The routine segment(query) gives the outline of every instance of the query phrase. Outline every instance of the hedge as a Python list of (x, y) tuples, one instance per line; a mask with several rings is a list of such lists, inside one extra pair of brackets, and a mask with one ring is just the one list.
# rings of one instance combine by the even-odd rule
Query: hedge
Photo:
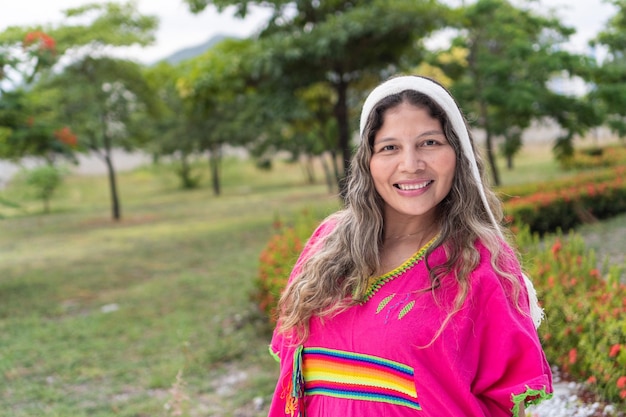
[(545, 351), (550, 363), (558, 366), (565, 375), (572, 379), (586, 383), (587, 387), (605, 400), (615, 403), (619, 410), (626, 411), (626, 285), (621, 280), (626, 270), (626, 265), (599, 265), (594, 252), (587, 249), (580, 235), (571, 234), (567, 236), (556, 234), (540, 242), (537, 234), (530, 238), (529, 232), (518, 233), (518, 240), (525, 249), (527, 262), (526, 269), (533, 280), (547, 317), (539, 329)]
[(620, 166), (582, 171), (575, 175), (569, 176), (565, 178), (553, 180), (546, 182), (535, 182), (518, 185), (500, 186), (496, 190), (501, 200), (505, 202), (509, 200), (527, 196), (541, 192), (553, 192), (577, 186), (581, 184), (592, 183), (600, 183), (612, 180), (624, 175), (626, 167), (626, 162)]
[(587, 181), (575, 183), (567, 181), (556, 181), (552, 183), (546, 183), (542, 190), (532, 194), (508, 199), (504, 204), (505, 213), (509, 222), (527, 225), (531, 232), (541, 234), (552, 233), (558, 230), (568, 231), (581, 224), (608, 218), (626, 211), (626, 167), (621, 166), (594, 177), (585, 177)]

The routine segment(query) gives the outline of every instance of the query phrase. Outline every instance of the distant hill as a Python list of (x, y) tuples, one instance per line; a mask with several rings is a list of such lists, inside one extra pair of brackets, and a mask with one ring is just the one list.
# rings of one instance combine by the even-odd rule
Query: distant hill
[(198, 45), (185, 48), (179, 50), (160, 60), (161, 61), (166, 61), (171, 64), (177, 64), (181, 62), (199, 55), (203, 53), (211, 48), (218, 43), (225, 39), (231, 38), (235, 38), (235, 36), (227, 35), (223, 34), (219, 34), (212, 37), (205, 42)]

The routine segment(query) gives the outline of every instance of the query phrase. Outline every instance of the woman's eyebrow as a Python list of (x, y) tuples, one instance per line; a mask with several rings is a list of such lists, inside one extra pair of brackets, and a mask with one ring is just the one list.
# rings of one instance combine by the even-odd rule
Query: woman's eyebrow
[(444, 132), (441, 130), (432, 130), (424, 132), (417, 136), (418, 138), (423, 136), (436, 135), (444, 135)]
[[(441, 130), (428, 130), (430, 131), (423, 132), (419, 134), (416, 138), (420, 138), (424, 136), (441, 135), (445, 136), (444, 132)], [(386, 136), (379, 139), (374, 139), (374, 144), (377, 144), (396, 140), (397, 138), (393, 136)]]

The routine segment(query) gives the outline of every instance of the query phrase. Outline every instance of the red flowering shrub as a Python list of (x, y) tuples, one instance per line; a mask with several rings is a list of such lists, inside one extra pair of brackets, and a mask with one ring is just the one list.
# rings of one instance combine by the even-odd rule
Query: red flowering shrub
[(271, 322), (275, 324), (276, 314), (276, 307), (281, 294), (287, 283), (291, 270), (303, 248), (304, 244), (319, 222), (305, 211), (302, 216), (298, 218), (294, 226), (285, 226), (279, 220), (274, 223), (275, 232), (260, 255), (258, 274), (255, 284), (255, 290), (251, 298), (267, 316)]
[(511, 199), (517, 199), (541, 192), (543, 193), (550, 192), (555, 192), (560, 190), (572, 188), (581, 184), (592, 183), (602, 183), (613, 179), (620, 175), (624, 175), (624, 166), (620, 167), (615, 167), (585, 171), (565, 178), (553, 180), (546, 182), (536, 182), (517, 185), (502, 186), (497, 189), (500, 199), (507, 201)]
[(556, 181), (557, 187), (552, 183), (543, 184), (544, 191), (509, 199), (505, 203), (505, 211), (510, 222), (528, 225), (531, 231), (541, 234), (554, 232), (560, 229), (566, 231), (586, 222), (607, 218), (626, 211), (626, 167), (622, 166), (614, 168), (593, 180), (576, 183)]
[(534, 282), (546, 313), (547, 318), (539, 329), (549, 362), (557, 366), (566, 374), (579, 381), (585, 381), (603, 397), (621, 407), (626, 407), (626, 387), (623, 378), (626, 373), (626, 285), (619, 280), (626, 271), (626, 266), (607, 266), (599, 270), (595, 254), (587, 249), (580, 236), (570, 235), (566, 238), (560, 235), (548, 237), (541, 245), (536, 235), (533, 241), (521, 236), (529, 233), (525, 228), (518, 236), (520, 241), (526, 240), (524, 246), (529, 260), (527, 269)]

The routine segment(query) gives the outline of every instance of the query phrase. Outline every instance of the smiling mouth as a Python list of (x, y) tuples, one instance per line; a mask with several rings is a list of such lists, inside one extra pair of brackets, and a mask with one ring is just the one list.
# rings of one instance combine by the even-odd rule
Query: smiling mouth
[(434, 182), (435, 181), (431, 180), (420, 184), (394, 184), (394, 188), (395, 187), (401, 190), (408, 191), (417, 190), (422, 189), (428, 186)]

